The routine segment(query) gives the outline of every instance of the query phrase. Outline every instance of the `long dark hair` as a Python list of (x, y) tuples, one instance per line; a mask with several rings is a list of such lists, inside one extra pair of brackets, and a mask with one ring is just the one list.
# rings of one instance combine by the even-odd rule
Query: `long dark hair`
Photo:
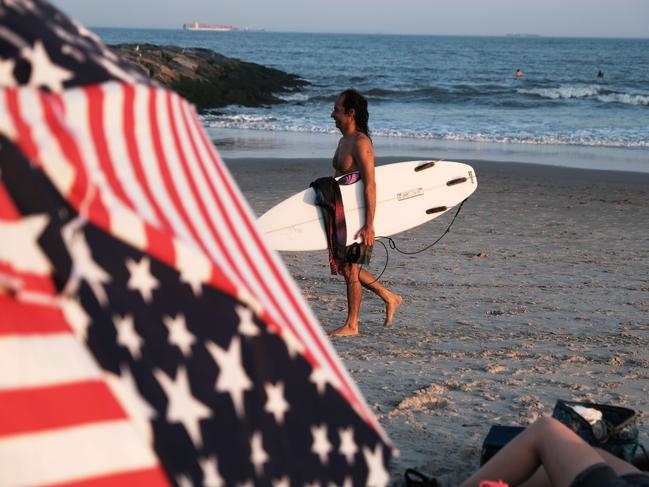
[(340, 96), (343, 96), (343, 105), (346, 114), (351, 109), (355, 109), (355, 121), (357, 130), (366, 135), (371, 141), (370, 131), (368, 125), (369, 116), (368, 109), (368, 104), (366, 98), (357, 91), (353, 89), (349, 89), (342, 92)]

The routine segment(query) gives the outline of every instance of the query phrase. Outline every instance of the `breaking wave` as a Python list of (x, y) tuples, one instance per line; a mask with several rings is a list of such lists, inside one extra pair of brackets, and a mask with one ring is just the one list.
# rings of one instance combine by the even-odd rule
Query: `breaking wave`
[(649, 140), (623, 137), (602, 137), (598, 135), (549, 134), (541, 135), (520, 134), (472, 133), (465, 132), (451, 133), (436, 133), (430, 132), (412, 133), (390, 130), (376, 130), (372, 133), (377, 136), (413, 138), (418, 139), (437, 139), (461, 142), (498, 143), (541, 145), (568, 145), (602, 147), (633, 148), (649, 148)]
[(620, 103), (629, 105), (642, 106), (649, 106), (649, 95), (634, 95), (615, 93), (605, 95), (600, 95), (596, 97), (599, 101), (607, 103), (611, 102), (614, 103)]
[[(513, 130), (505, 130), (502, 126), (499, 130), (491, 132), (451, 131), (441, 129), (421, 130), (399, 130), (376, 128), (371, 132), (375, 136), (420, 139), (494, 143), (506, 143), (540, 145), (567, 145), (630, 148), (649, 148), (649, 140), (638, 134), (632, 135), (607, 134), (599, 132), (584, 132), (574, 133), (568, 132), (556, 133), (534, 134)], [(284, 132), (322, 134), (338, 134), (338, 130), (329, 126), (323, 126), (316, 123), (291, 117), (279, 117), (247, 114), (229, 115), (210, 114), (201, 116), (202, 122), (206, 127), (213, 129), (227, 129), (256, 130), (270, 132)]]
[(568, 99), (591, 98), (604, 103), (618, 103), (637, 106), (649, 106), (649, 94), (636, 94), (620, 93), (614, 92), (599, 85), (563, 85), (565, 86), (542, 88), (522, 88), (515, 90), (520, 94), (531, 95), (549, 99)]

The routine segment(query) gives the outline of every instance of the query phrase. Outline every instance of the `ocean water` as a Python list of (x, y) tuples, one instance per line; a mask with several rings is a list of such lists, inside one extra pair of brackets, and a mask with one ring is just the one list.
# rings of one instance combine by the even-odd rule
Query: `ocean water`
[[(529, 37), (477, 37), (323, 34), (255, 32), (187, 32), (176, 30), (94, 29), (107, 43), (140, 42), (209, 48), (228, 56), (273, 67), (299, 75), (311, 83), (302, 90), (282, 94), (284, 104), (253, 108), (234, 106), (211, 111), (202, 116), (203, 123), (215, 134), (220, 130), (282, 133), (335, 134), (336, 130), (330, 118), (331, 109), (337, 94), (345, 88), (354, 87), (369, 97), (371, 133), (394, 146), (408, 141), (492, 144), (496, 147), (543, 147), (565, 146), (577, 151), (598, 148), (622, 150), (635, 161), (643, 160), (649, 148), (649, 39), (597, 39)], [(526, 75), (518, 79), (513, 76), (516, 69), (521, 69)], [(604, 71), (603, 78), (597, 79), (598, 70)]]

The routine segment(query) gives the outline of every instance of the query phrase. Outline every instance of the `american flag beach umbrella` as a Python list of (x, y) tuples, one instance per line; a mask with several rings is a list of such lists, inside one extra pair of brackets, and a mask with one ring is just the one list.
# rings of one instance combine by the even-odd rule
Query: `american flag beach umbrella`
[(243, 195), (204, 133), (190, 103), (155, 84), (110, 52), (95, 36), (43, 1), (1, 0), (0, 5), (0, 485), (387, 485), (387, 462), (393, 451), (388, 439), (334, 351), (279, 257), (265, 245)]

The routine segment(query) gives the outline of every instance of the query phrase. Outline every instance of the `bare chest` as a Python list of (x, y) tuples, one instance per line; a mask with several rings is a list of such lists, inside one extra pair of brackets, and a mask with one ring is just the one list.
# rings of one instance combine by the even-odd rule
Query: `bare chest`
[(353, 156), (353, 152), (354, 146), (353, 141), (348, 141), (341, 138), (332, 161), (336, 176), (358, 170), (358, 165)]

